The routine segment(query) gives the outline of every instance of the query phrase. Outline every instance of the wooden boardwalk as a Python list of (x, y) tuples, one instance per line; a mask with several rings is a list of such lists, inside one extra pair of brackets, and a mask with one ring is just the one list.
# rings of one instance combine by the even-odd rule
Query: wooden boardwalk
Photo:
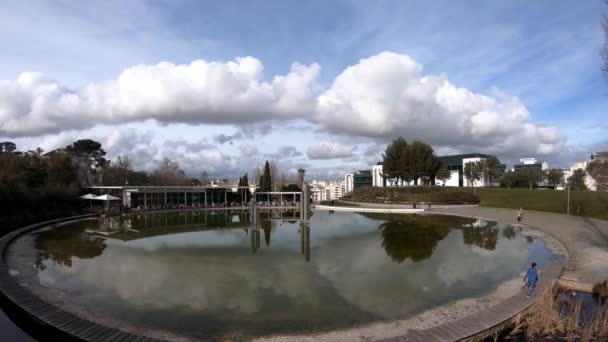
[(561, 274), (564, 265), (558, 261), (552, 260), (546, 264), (539, 274), (539, 281), (534, 295), (530, 298), (526, 297), (526, 289), (496, 305), (466, 317), (426, 329), (419, 330), (415, 329), (409, 330), (405, 335), (382, 340), (388, 342), (444, 342), (459, 341), (478, 336), (491, 329), (498, 327), (504, 323), (511, 320), (530, 307), (544, 290), (553, 286)]

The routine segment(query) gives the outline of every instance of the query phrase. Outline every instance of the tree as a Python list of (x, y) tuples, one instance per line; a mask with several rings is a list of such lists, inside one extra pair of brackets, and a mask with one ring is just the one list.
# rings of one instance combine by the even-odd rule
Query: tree
[(492, 157), (488, 158), (482, 160), (480, 165), (481, 167), (481, 173), (483, 178), (485, 182), (492, 183), (496, 180), (500, 172), (500, 166), (499, 162), (497, 158)]
[(0, 142), (0, 154), (5, 153), (5, 154), (12, 153), (16, 150), (16, 146), (15, 143), (8, 141), (4, 141), (6, 142)]
[(536, 186), (537, 186), (539, 182), (542, 182), (543, 176), (542, 172), (537, 169), (529, 168), (524, 168), (524, 169), (516, 171), (522, 175), (530, 189), (532, 189)]
[(284, 192), (300, 192), (302, 191), (298, 185), (291, 183), (293, 184), (284, 185), (281, 187), (281, 191)]
[(560, 169), (552, 169), (546, 172), (546, 177), (547, 183), (555, 188), (561, 184), (563, 179), (564, 174), (562, 170)]
[(501, 186), (507, 187), (509, 189), (515, 185), (516, 181), (516, 177), (515, 172), (509, 170), (504, 173), (501, 182)]
[(81, 186), (88, 186), (99, 181), (96, 177), (101, 169), (101, 168), (105, 166), (106, 161), (105, 157), (106, 153), (102, 148), (100, 143), (90, 139), (82, 139), (76, 141), (70, 145), (66, 146), (65, 151), (72, 155), (74, 161), (77, 167), (78, 173), (78, 179)]
[(185, 172), (180, 169), (179, 165), (175, 162), (166, 157), (161, 160), (157, 169), (153, 171), (152, 178), (152, 182), (156, 185), (183, 185), (185, 178)]
[(70, 155), (68, 153), (60, 152), (61, 153), (56, 153), (50, 156), (48, 160), (47, 183), (48, 184), (60, 186), (68, 186), (77, 181), (78, 173)]
[(576, 169), (568, 179), (568, 186), (573, 190), (578, 191), (587, 190), (587, 187), (585, 183), (586, 174), (585, 170), (581, 169)]
[(586, 169), (588, 173), (596, 182), (596, 186), (598, 191), (608, 191), (608, 160), (594, 160), (588, 164)]
[(407, 165), (405, 165), (404, 160), (406, 156), (408, 145), (406, 141), (401, 137), (399, 137), (386, 147), (385, 153), (383, 155), (383, 162), (382, 177), (390, 179), (398, 179), (403, 181), (409, 179), (406, 171)]
[(435, 178), (442, 181), (443, 182), (443, 186), (451, 177), (451, 173), (446, 167), (442, 165), (436, 173)]
[(207, 171), (205, 170), (204, 169), (201, 173), (200, 180), (200, 184), (203, 186), (208, 186), (210, 183), (209, 177)]
[(440, 167), (440, 162), (435, 155), (433, 149), (429, 144), (416, 140), (408, 147), (409, 151), (407, 161), (410, 167), (409, 175), (413, 180), (415, 185), (417, 185), (419, 179), (428, 179), (432, 178)]
[(474, 161), (476, 162), (471, 161), (471, 162), (466, 163), (464, 167), (464, 175), (465, 177), (468, 181), (469, 186), (474, 186), (474, 182), (481, 179), (482, 173), (481, 174), (482, 165), (480, 161)]
[(260, 191), (263, 192), (268, 192), (272, 191), (272, 179), (270, 170), (270, 166), (268, 161), (266, 161), (262, 175), (260, 177), (259, 183)]

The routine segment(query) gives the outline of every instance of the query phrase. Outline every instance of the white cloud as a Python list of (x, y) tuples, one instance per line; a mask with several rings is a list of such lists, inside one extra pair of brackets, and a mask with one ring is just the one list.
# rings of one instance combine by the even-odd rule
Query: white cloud
[(346, 68), (334, 81), (330, 88), (318, 97), (318, 108), (316, 120), (324, 130), (338, 133), (387, 139), (403, 135), (407, 140), (420, 139), (437, 146), (457, 146), (462, 149), (479, 149), (487, 152), (548, 154), (558, 151), (563, 141), (557, 128), (533, 123), (525, 106), (516, 98), (503, 95), (494, 97), (478, 94), (451, 84), (445, 76), (421, 76), (422, 67), (410, 57), (389, 52), (384, 53), (360, 60), (358, 64)]
[(85, 128), (104, 123), (119, 123), (152, 119), (168, 123), (180, 122), (189, 123), (243, 123), (277, 119), (287, 119), (304, 115), (314, 110), (314, 99), (312, 87), (320, 68), (315, 64), (308, 66), (294, 63), (287, 75), (274, 77), (271, 82), (262, 82), (263, 64), (253, 57), (243, 57), (227, 63), (196, 60), (189, 64), (180, 65), (164, 62), (153, 65), (139, 65), (124, 70), (116, 80), (94, 83), (77, 90), (72, 90), (38, 73), (24, 72), (14, 81), (0, 81), (0, 135), (12, 137), (36, 135), (52, 132), (58, 132), (68, 128)]
[(347, 146), (335, 141), (330, 141), (326, 140), (320, 142), (317, 145), (309, 146), (307, 150), (307, 155), (309, 159), (326, 159), (345, 158), (352, 157), (354, 151), (356, 147), (352, 146)]
[(242, 155), (246, 157), (252, 157), (258, 153), (258, 149), (253, 145), (249, 144), (243, 144), (239, 146), (239, 150), (240, 149)]
[[(385, 52), (362, 60), (342, 71), (325, 91), (315, 95), (320, 67), (315, 63), (308, 66), (293, 64), (289, 73), (283, 76), (274, 76), (271, 81), (264, 81), (262, 75), (264, 67), (260, 61), (252, 57), (242, 57), (229, 62), (195, 60), (189, 64), (177, 65), (165, 62), (154, 65), (137, 65), (123, 71), (115, 80), (91, 83), (75, 91), (39, 73), (23, 73), (14, 81), (0, 81), (0, 136), (8, 138), (34, 136), (60, 132), (54, 144), (63, 143), (66, 130), (84, 130), (97, 125), (118, 126), (123, 123), (155, 120), (163, 124), (177, 123), (194, 124), (233, 124), (237, 130), (230, 134), (219, 134), (209, 138), (220, 143), (266, 135), (272, 131), (272, 124), (280, 120), (306, 121), (326, 132), (351, 137), (359, 142), (381, 145), (398, 136), (403, 136), (408, 140), (419, 139), (431, 143), (436, 149), (458, 152), (486, 152), (509, 158), (531, 155), (543, 156), (558, 152), (564, 147), (564, 140), (556, 126), (534, 123), (526, 107), (516, 98), (494, 89), (486, 96), (451, 84), (445, 76), (422, 76), (422, 66), (407, 55)], [(307, 149), (309, 159), (352, 158), (355, 148), (332, 141), (330, 134), (326, 141)], [(215, 155), (205, 157), (228, 162), (222, 153), (215, 149)], [(297, 157), (298, 150), (276, 151), (282, 155)], [(188, 161), (197, 154), (188, 151)]]

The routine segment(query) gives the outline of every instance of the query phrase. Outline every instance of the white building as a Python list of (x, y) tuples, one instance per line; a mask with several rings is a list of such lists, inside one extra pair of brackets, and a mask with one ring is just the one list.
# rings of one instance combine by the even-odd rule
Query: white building
[[(572, 166), (571, 166), (569, 171), (568, 176), (570, 176), (575, 173), (573, 172), (578, 169), (582, 169), (585, 173), (585, 184), (589, 190), (593, 191), (597, 191), (597, 187), (595, 179), (589, 175), (586, 171), (586, 169), (590, 161), (586, 161), (582, 162), (576, 163)], [(568, 178), (564, 175), (566, 182)]]
[(326, 193), (324, 189), (319, 188), (315, 187), (316, 188), (311, 188), (311, 197), (313, 202), (320, 202), (326, 200)]
[[(497, 158), (494, 156), (484, 154), (475, 153), (471, 154), (466, 154), (446, 156), (437, 157), (450, 172), (450, 177), (444, 182), (440, 180), (435, 181), (435, 185), (441, 185), (459, 187), (469, 186), (468, 181), (464, 175), (464, 167), (467, 163), (474, 162), (491, 158)], [(410, 181), (409, 183), (394, 179), (384, 179), (382, 171), (383, 167), (381, 163), (373, 166), (372, 171), (373, 180), (372, 178), (373, 186), (385, 187), (388, 186), (394, 186), (413, 185), (414, 181)], [(492, 186), (488, 180), (482, 179), (480, 180), (476, 180), (472, 186), (477, 187)], [(418, 179), (418, 184), (422, 184), (422, 179)], [(352, 180), (352, 174), (347, 174), (346, 176), (350, 175)], [(500, 168), (504, 170), (504, 165)]]
[(345, 188), (345, 194), (350, 192), (353, 190), (354, 186), (354, 178), (353, 180), (354, 175), (351, 173), (347, 174), (345, 174), (345, 180), (344, 178)]

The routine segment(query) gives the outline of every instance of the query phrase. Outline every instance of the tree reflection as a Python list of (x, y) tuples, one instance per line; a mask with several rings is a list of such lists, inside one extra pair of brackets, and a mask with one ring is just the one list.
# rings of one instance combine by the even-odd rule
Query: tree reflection
[(418, 262), (429, 258), (432, 254), (439, 241), (443, 240), (448, 234), (450, 230), (450, 226), (432, 224), (423, 218), (415, 218), (411, 216), (405, 216), (396, 220), (392, 220), (382, 223), (379, 227), (382, 232), (382, 245), (388, 255), (396, 262), (401, 263), (408, 258), (415, 262)]
[(90, 235), (84, 232), (82, 228), (78, 227), (64, 227), (57, 229), (53, 229), (39, 232), (35, 234), (35, 246), (38, 251), (35, 261), (35, 267), (39, 270), (45, 270), (45, 261), (51, 259), (56, 264), (67, 267), (72, 267), (72, 258), (77, 257), (81, 259), (90, 259), (101, 255), (107, 246), (103, 238)]
[(260, 224), (264, 232), (264, 236), (266, 245), (268, 247), (270, 243), (272, 226), (272, 221), (267, 220), (265, 221), (261, 221)]
[(512, 240), (515, 238), (516, 234), (516, 230), (514, 226), (507, 226), (502, 232), (502, 236), (510, 240)]
[(472, 245), (488, 250), (495, 250), (498, 238), (498, 234), (499, 230), (494, 226), (479, 226), (471, 225), (471, 226), (463, 228), (463, 242), (468, 245)]

